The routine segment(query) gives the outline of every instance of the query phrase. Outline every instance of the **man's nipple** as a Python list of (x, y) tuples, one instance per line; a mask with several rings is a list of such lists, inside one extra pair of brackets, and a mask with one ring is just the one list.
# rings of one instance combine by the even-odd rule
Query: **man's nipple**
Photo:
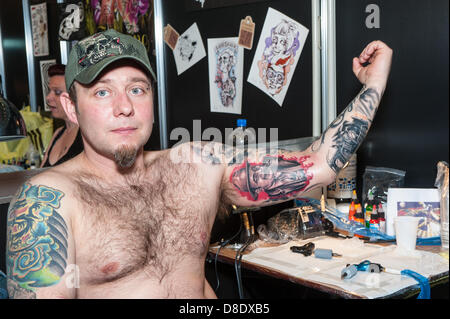
[(109, 274), (113, 273), (117, 271), (119, 267), (119, 263), (117, 262), (112, 262), (107, 264), (101, 268), (100, 269), (101, 272), (105, 274)]

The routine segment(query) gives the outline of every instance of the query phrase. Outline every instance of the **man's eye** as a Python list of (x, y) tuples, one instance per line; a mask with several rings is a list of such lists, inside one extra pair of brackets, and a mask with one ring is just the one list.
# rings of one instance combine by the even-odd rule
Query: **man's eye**
[(109, 95), (109, 92), (105, 90), (101, 90), (97, 91), (95, 95), (99, 97), (105, 97)]
[(143, 93), (144, 90), (141, 88), (133, 88), (132, 90), (131, 88), (131, 93), (134, 95), (138, 95)]
[(60, 90), (54, 90), (55, 95), (58, 96), (62, 94), (62, 91)]

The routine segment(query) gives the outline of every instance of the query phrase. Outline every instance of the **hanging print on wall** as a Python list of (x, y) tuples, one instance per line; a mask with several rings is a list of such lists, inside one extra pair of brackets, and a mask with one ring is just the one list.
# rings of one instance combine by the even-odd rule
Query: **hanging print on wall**
[(195, 23), (190, 27), (181, 35), (179, 37), (173, 52), (176, 64), (177, 71), (179, 75), (194, 65), (206, 56), (206, 52), (203, 44), (200, 32), (196, 23)]
[(238, 37), (234, 38), (224, 38), (208, 39), (208, 52), (209, 80), (210, 96), (211, 112), (215, 112), (241, 114), (242, 102), (243, 65), (244, 53), (244, 48), (238, 45)]
[(46, 56), (49, 54), (48, 31), (47, 10), (47, 6), (45, 2), (40, 4), (30, 6), (31, 22), (32, 29), (33, 49), (33, 54), (35, 57)]
[(70, 0), (63, 3), (57, 3), (58, 13), (58, 37), (60, 41), (70, 41), (79, 40), (83, 39), (86, 35), (85, 31), (86, 27), (85, 24), (84, 5), (81, 0)]
[(248, 81), (260, 89), (282, 106), (285, 97), (309, 32), (309, 30), (296, 21), (273, 9), (269, 8), (248, 77)]

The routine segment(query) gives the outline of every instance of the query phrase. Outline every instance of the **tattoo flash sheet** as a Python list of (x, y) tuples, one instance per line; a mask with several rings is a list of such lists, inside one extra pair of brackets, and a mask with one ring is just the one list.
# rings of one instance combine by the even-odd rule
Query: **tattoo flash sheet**
[(207, 55), (206, 53), (198, 27), (196, 23), (195, 23), (190, 27), (180, 36), (173, 52), (177, 69), (178, 75), (182, 74), (185, 71), (194, 65)]
[(309, 30), (302, 25), (276, 10), (269, 8), (251, 67), (247, 81), (253, 84), (275, 100), (281, 107), (285, 97), (309, 32)]
[(208, 52), (209, 74), (210, 101), (211, 107), (211, 112), (216, 112), (237, 114), (241, 114), (242, 104), (242, 96), (244, 48), (238, 45), (238, 37), (234, 38), (224, 38), (208, 39)]

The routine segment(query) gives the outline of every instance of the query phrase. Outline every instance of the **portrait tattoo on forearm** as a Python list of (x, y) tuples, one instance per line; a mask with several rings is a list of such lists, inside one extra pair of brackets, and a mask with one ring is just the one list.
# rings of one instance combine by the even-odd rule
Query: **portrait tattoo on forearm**
[(331, 149), (328, 153), (327, 162), (331, 169), (337, 173), (346, 163), (357, 149), (364, 139), (369, 128), (368, 122), (353, 116), (350, 121), (345, 120), (333, 137)]
[(308, 171), (314, 163), (307, 163), (309, 156), (287, 158), (283, 155), (274, 156), (266, 154), (260, 163), (251, 163), (247, 161), (242, 164), (235, 167), (230, 176), (230, 181), (241, 195), (251, 201), (267, 200), (268, 201), (285, 200), (295, 196), (298, 192), (305, 191), (314, 175)]
[(7, 221), (7, 234), (8, 238), (7, 247), (8, 291), (10, 298), (35, 298), (35, 288), (51, 286), (58, 283), (65, 272), (66, 266), (68, 244), (67, 240), (68, 232), (65, 221), (57, 212), (64, 193), (46, 186), (25, 183), (21, 189), (16, 200), (9, 209)]
[(325, 142), (327, 140), (331, 140), (330, 148), (327, 154), (327, 162), (329, 166), (334, 172), (338, 173), (340, 169), (344, 166), (362, 143), (366, 136), (376, 112), (380, 99), (379, 93), (374, 89), (364, 87), (360, 93), (337, 118), (333, 121), (322, 135), (320, 139), (314, 142), (311, 147), (312, 152), (317, 152)]

